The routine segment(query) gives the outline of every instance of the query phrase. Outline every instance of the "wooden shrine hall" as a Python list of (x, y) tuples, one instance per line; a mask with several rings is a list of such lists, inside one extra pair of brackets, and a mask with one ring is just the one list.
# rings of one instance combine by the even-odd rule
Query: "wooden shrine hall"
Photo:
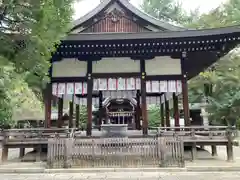
[[(185, 126), (190, 125), (189, 114), (188, 91), (187, 81), (198, 74), (203, 71), (235, 47), (240, 42), (240, 31), (239, 27), (230, 27), (214, 29), (195, 30), (191, 30), (176, 26), (169, 23), (158, 20), (142, 12), (130, 4), (128, 0), (103, 0), (99, 6), (81, 18), (74, 22), (72, 28), (65, 39), (63, 39), (51, 59), (50, 77), (51, 81), (46, 88), (45, 103), (45, 117), (46, 127), (51, 128), (51, 109), (53, 96), (58, 98), (58, 120), (62, 118), (63, 100), (70, 101), (69, 127), (74, 127), (73, 116), (73, 105), (76, 104), (77, 120), (79, 117), (79, 108), (83, 105), (87, 105), (87, 136), (92, 136), (92, 113), (93, 105), (97, 105), (100, 111), (103, 112), (103, 102), (114, 99), (118, 102), (122, 102), (127, 98), (134, 106), (134, 110), (132, 113), (128, 112), (128, 116), (134, 115), (134, 120), (131, 120), (134, 129), (142, 130), (144, 134), (148, 134), (148, 126), (147, 105), (154, 104), (160, 105), (162, 114), (162, 126), (170, 126), (169, 99), (173, 100), (175, 127), (179, 126), (179, 120), (178, 97), (182, 96), (183, 107)], [(103, 113), (100, 113), (97, 125), (103, 124)]]

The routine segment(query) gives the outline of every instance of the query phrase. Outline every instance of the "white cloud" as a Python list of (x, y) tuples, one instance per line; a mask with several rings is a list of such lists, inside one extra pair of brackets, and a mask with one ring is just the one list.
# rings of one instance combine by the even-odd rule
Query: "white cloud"
[[(216, 7), (222, 3), (226, 1), (227, 0), (180, 0), (183, 4), (183, 5), (186, 10), (192, 10), (199, 7), (200, 11), (202, 12), (206, 12)], [(80, 2), (75, 4), (74, 6), (75, 10), (75, 14), (74, 19), (78, 18), (84, 15), (96, 7), (100, 2), (100, 0), (84, 0)], [(130, 1), (134, 6), (139, 7), (142, 1), (143, 0), (132, 0)]]

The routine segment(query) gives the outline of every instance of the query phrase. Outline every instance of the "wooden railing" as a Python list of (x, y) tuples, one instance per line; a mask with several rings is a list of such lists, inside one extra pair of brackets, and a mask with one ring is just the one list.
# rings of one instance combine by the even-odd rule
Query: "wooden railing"
[(85, 139), (65, 138), (67, 139), (58, 138), (48, 139), (48, 166), (51, 168), (58, 168), (81, 167), (81, 168), (104, 167), (154, 167), (170, 167), (175, 166), (180, 167), (184, 167), (184, 158), (183, 141), (176, 139), (178, 138), (151, 137), (143, 139), (129, 138), (120, 138), (117, 138)]
[(228, 139), (229, 136), (231, 136), (231, 139), (235, 139), (238, 135), (238, 132), (236, 128), (235, 127), (223, 126), (192, 126), (188, 127), (164, 127), (150, 128), (154, 130), (155, 130), (158, 135), (161, 136), (175, 136), (184, 137), (187, 139), (193, 139), (197, 140), (206, 139), (213, 140), (215, 139), (224, 140)]
[[(166, 127), (150, 128), (156, 132), (154, 133), (151, 132), (149, 136), (157, 135), (166, 137), (172, 136), (176, 136), (184, 138), (184, 141), (193, 141), (191, 140), (198, 141), (209, 140), (209, 141), (213, 140), (226, 141), (230, 139), (232, 140), (238, 136), (237, 130), (233, 127), (221, 126), (193, 126), (191, 127)], [(33, 128), (31, 129), (16, 129), (2, 130), (0, 133), (0, 141), (5, 144), (8, 143), (12, 143), (12, 144), (17, 142), (26, 143), (34, 142), (39, 143), (38, 141), (45, 141), (45, 144), (47, 144), (47, 139), (56, 137), (65, 138), (73, 137), (78, 138), (90, 138), (82, 136), (83, 132), (77, 129), (73, 128), (69, 129), (61, 128), (50, 129), (42, 128)], [(142, 135), (132, 135), (130, 133), (129, 137), (139, 137)]]

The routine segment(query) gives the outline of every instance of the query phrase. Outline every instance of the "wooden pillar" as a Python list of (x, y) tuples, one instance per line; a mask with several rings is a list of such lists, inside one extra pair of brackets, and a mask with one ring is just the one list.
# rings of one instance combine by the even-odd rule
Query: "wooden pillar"
[(166, 123), (166, 127), (170, 127), (170, 114), (169, 101), (167, 100), (166, 93), (164, 94), (165, 104), (165, 111)]
[(60, 128), (62, 127), (63, 113), (63, 96), (62, 98), (58, 98), (58, 114), (57, 127)]
[(136, 112), (136, 128), (137, 130), (141, 130), (140, 118), (141, 114), (140, 99), (141, 95), (140, 90), (137, 90), (136, 99), (137, 103)]
[(175, 126), (176, 127), (180, 127), (180, 121), (179, 123), (180, 117), (178, 103), (178, 97), (175, 92), (174, 94), (173, 92), (173, 100), (174, 112)]
[(103, 96), (102, 91), (99, 91), (99, 116), (98, 119), (99, 117), (98, 123), (98, 127), (99, 125), (98, 129), (101, 130), (102, 121), (103, 117)]
[(74, 105), (72, 104), (74, 104), (73, 100), (69, 102), (69, 128), (73, 128), (73, 119)]
[(160, 107), (160, 111), (161, 123), (161, 127), (165, 127), (166, 125), (164, 115), (164, 103), (162, 103), (162, 98), (163, 98), (161, 95), (160, 100), (160, 104), (161, 102)]
[(141, 102), (142, 118), (142, 125), (143, 135), (147, 135), (148, 133), (148, 123), (147, 110), (146, 93), (146, 79), (145, 64), (145, 60), (140, 60), (141, 77)]
[(189, 106), (188, 93), (187, 74), (185, 66), (186, 61), (187, 57), (187, 53), (183, 51), (181, 61), (181, 66), (183, 74), (182, 81), (182, 93), (183, 99), (182, 97), (183, 108), (184, 116), (185, 126), (189, 126), (190, 124), (190, 119)]
[(4, 143), (2, 146), (2, 162), (6, 162), (8, 159), (8, 155), (9, 149)]
[(92, 134), (92, 92), (93, 88), (92, 71), (92, 60), (88, 60), (87, 69), (87, 79), (88, 77), (87, 84), (87, 118), (88, 116), (87, 123), (87, 133), (86, 131), (87, 136), (91, 136)]
[(52, 103), (51, 105), (52, 99), (52, 84), (50, 83), (48, 84), (47, 84), (45, 89), (44, 92), (44, 97), (45, 113), (45, 120), (44, 124), (45, 128), (50, 128), (51, 126), (51, 109)]
[(76, 128), (79, 128), (80, 122), (80, 105), (78, 104), (76, 104)]
[(183, 108), (184, 116), (185, 126), (190, 126), (190, 118), (189, 107), (188, 92), (187, 76), (185, 75), (184, 74), (182, 81), (182, 87), (183, 103)]

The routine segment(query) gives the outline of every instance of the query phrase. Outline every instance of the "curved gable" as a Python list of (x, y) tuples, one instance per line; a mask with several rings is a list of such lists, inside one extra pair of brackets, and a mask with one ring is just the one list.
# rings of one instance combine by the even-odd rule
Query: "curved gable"
[(180, 31), (185, 30), (184, 28), (175, 26), (171, 24), (158, 20), (148, 15), (134, 7), (128, 0), (105, 0), (93, 10), (73, 23), (73, 27), (71, 31), (72, 33), (89, 32), (135, 32), (156, 31)]

